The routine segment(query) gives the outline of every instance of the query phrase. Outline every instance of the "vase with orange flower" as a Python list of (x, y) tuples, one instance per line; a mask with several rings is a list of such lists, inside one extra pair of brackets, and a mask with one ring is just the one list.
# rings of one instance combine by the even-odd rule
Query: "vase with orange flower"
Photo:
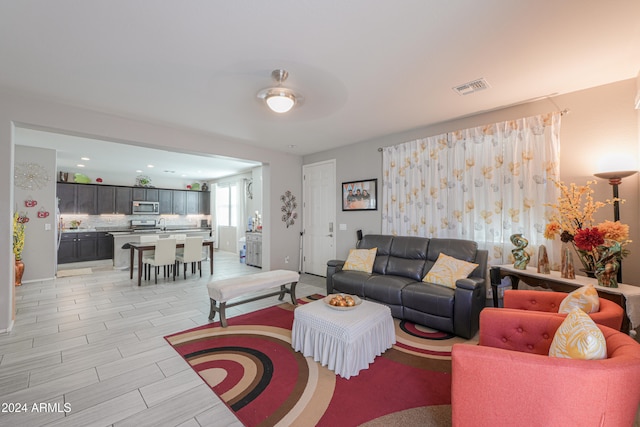
[(617, 286), (617, 280), (611, 280), (610, 273), (614, 271), (616, 276), (622, 258), (628, 255), (628, 250), (623, 247), (629, 243), (629, 226), (618, 222), (606, 221), (594, 225), (594, 213), (600, 208), (615, 201), (624, 202), (620, 199), (607, 200), (603, 202), (593, 201), (593, 190), (589, 187), (596, 181), (589, 181), (585, 186), (578, 186), (573, 183), (568, 186), (560, 182), (554, 181), (560, 192), (558, 203), (546, 205), (552, 208), (549, 221), (546, 226), (544, 236), (548, 239), (552, 239), (558, 236), (563, 243), (572, 245), (583, 267), (581, 270), (590, 276), (598, 279), (600, 285), (610, 287)]

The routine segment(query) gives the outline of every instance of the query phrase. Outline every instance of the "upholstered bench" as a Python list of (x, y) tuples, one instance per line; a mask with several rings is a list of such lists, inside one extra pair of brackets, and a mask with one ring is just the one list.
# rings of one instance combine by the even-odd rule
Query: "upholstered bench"
[[(295, 293), (295, 288), (299, 279), (299, 273), (287, 270), (274, 270), (270, 271), (212, 281), (208, 285), (208, 290), (211, 306), (210, 311), (209, 320), (213, 320), (216, 312), (220, 312), (220, 320), (222, 327), (227, 327), (227, 321), (225, 311), (227, 308), (277, 295), (279, 295), (279, 301), (284, 298), (285, 293), (290, 293), (293, 305), (297, 304)], [(271, 293), (258, 295), (254, 297), (230, 303), (230, 300), (255, 292), (269, 289), (279, 287), (279, 290)]]

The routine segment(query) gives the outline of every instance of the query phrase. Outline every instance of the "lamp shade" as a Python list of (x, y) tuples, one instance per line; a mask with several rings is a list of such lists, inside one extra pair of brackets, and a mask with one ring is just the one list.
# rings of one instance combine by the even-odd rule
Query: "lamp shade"
[(273, 111), (277, 113), (285, 113), (289, 111), (295, 104), (295, 98), (293, 95), (282, 92), (266, 95), (265, 101), (269, 108)]

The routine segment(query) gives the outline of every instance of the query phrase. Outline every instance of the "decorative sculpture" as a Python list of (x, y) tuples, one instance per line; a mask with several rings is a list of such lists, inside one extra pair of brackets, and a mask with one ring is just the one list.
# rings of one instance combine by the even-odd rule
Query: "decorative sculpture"
[(543, 274), (550, 274), (550, 266), (546, 247), (544, 245), (540, 245), (538, 252), (537, 272)]
[(514, 268), (518, 269), (525, 270), (530, 260), (530, 255), (524, 251), (528, 244), (528, 240), (521, 235), (523, 234), (513, 234), (510, 238), (512, 244), (517, 247), (511, 251), (515, 259)]

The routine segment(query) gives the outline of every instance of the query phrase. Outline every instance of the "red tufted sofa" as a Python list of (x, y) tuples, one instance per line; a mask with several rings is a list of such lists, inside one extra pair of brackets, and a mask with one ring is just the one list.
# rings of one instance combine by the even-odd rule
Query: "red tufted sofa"
[(548, 352), (556, 330), (563, 321), (563, 317), (546, 313), (485, 307), (480, 316), (479, 345), (455, 344), (452, 350), (452, 419), (454, 427), (509, 426), (609, 426), (613, 427), (632, 426), (640, 403), (640, 344), (622, 332), (598, 324), (606, 339), (608, 358), (604, 360), (575, 360), (548, 357)]
[[(507, 290), (504, 294), (504, 308), (539, 311), (544, 312), (555, 313), (559, 316), (566, 317), (566, 314), (558, 314), (558, 310), (562, 300), (569, 294), (561, 292), (553, 292), (529, 290)], [(616, 303), (600, 297), (600, 311), (593, 313), (589, 313), (589, 315), (595, 323), (609, 327), (617, 330), (621, 329), (624, 314), (624, 310)]]

